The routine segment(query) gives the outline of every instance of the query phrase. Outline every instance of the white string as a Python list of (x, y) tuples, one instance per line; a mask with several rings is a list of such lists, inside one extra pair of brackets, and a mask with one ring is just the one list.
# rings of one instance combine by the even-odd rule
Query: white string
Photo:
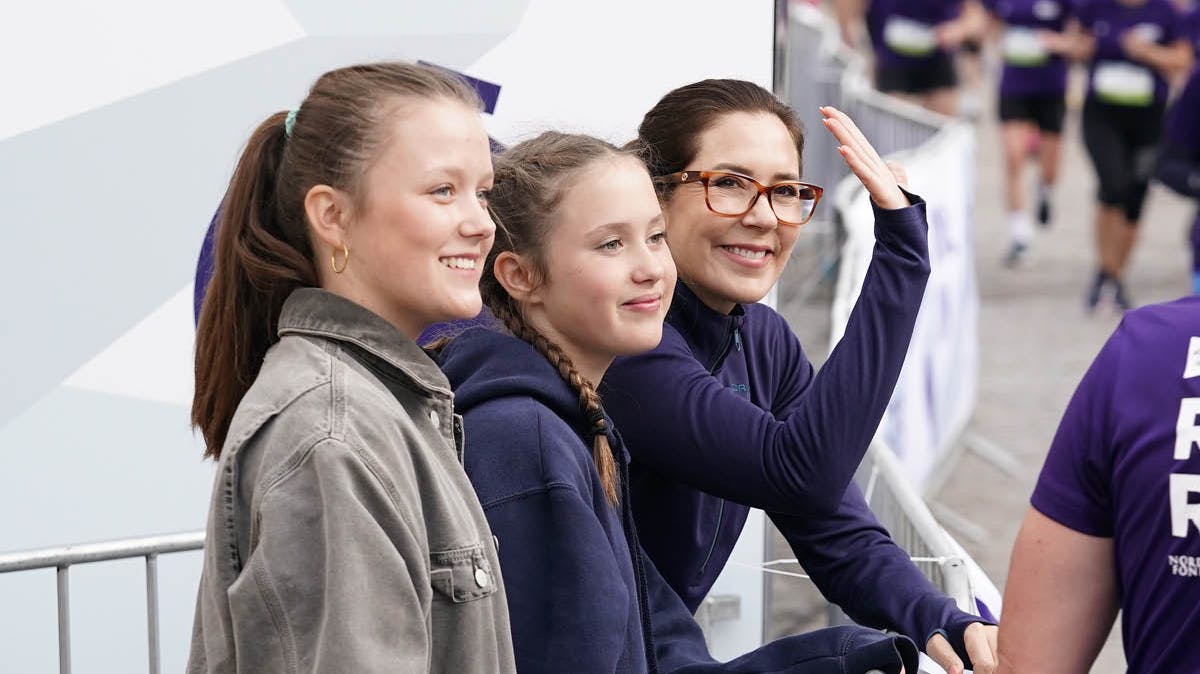
[(806, 579), (810, 579), (810, 576), (801, 573), (791, 572), (768, 568), (764, 565), (751, 564), (747, 563), (730, 560), (727, 564), (751, 569), (760, 571), (764, 573)]
[[(809, 575), (801, 573), (778, 570), (770, 567), (781, 565), (800, 564), (796, 558), (782, 558), (764, 562), (760, 564), (754, 564), (733, 560), (729, 560), (727, 564), (760, 571), (764, 573), (804, 579), (812, 579)], [(943, 564), (947, 561), (948, 557), (909, 557), (912, 562)]]

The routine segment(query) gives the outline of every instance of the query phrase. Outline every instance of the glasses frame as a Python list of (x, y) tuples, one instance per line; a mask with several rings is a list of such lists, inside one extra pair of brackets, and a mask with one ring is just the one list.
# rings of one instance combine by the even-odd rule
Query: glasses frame
[[(752, 210), (761, 196), (766, 195), (773, 214), (779, 223), (794, 226), (802, 226), (811, 220), (823, 194), (823, 187), (800, 181), (782, 181), (768, 185), (764, 185), (751, 177), (732, 171), (701, 171), (683, 171), (656, 177), (654, 181), (661, 185), (674, 185), (700, 182), (704, 188), (706, 207), (714, 214), (724, 217), (742, 217)], [(750, 200), (746, 210), (736, 214), (722, 213), (714, 209), (709, 200), (709, 180), (723, 176), (731, 176), (748, 181), (754, 186), (757, 192)], [(798, 222), (787, 220), (779, 216), (774, 207), (770, 190), (783, 185), (794, 185), (812, 189), (815, 194), (812, 209), (804, 220)]]

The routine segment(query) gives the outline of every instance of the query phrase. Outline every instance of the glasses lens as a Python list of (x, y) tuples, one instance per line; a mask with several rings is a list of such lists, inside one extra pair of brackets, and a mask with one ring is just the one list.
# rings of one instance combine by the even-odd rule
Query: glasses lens
[(816, 204), (817, 198), (816, 191), (809, 186), (799, 183), (780, 183), (772, 186), (769, 193), (771, 204), (776, 215), (782, 221), (793, 223), (803, 223), (810, 217)]
[(731, 174), (717, 174), (709, 178), (707, 185), (708, 206), (716, 213), (726, 215), (739, 215), (747, 211), (751, 201), (757, 194), (757, 190), (747, 179)]

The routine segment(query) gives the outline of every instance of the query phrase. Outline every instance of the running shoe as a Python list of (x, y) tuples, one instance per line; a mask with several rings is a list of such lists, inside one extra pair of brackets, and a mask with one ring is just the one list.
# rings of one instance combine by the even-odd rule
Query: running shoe
[(1051, 213), (1051, 207), (1047, 195), (1043, 194), (1039, 198), (1037, 213), (1038, 222), (1042, 228), (1048, 228), (1050, 223)]
[(1025, 244), (1017, 242), (1013, 242), (1010, 247), (1008, 252), (1005, 257), (1004, 261), (1004, 265), (1009, 268), (1015, 268), (1024, 258), (1027, 248)]
[(1109, 279), (1107, 273), (1102, 270), (1098, 270), (1092, 284), (1089, 289), (1085, 300), (1087, 309), (1089, 313), (1094, 312), (1099, 304), (1102, 292)]
[(1120, 279), (1114, 279), (1110, 279), (1114, 287), (1114, 302), (1119, 310), (1123, 313), (1128, 311), (1133, 307), (1127, 294), (1124, 286)]

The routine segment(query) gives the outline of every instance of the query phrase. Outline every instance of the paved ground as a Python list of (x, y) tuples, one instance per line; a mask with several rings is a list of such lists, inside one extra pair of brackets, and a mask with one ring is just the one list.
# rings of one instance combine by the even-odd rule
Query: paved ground
[[(949, 479), (928, 498), (935, 510), (966, 518), (968, 526), (948, 527), (1002, 589), (1007, 572), (1011, 547), (1049, 443), (1068, 400), (1085, 369), (1120, 318), (1111, 312), (1089, 317), (1083, 311), (1083, 292), (1095, 266), (1090, 222), (1093, 216), (1094, 177), (1079, 138), (1078, 109), (1069, 112), (1061, 183), (1057, 191), (1052, 226), (1041, 233), (1025, 264), (1014, 271), (999, 264), (1008, 243), (1002, 198), (1003, 183), (993, 100), (984, 94), (982, 119), (977, 123), (976, 256), (981, 296), (980, 331), (981, 370), (977, 406), (969, 431), (1010, 453), (1020, 469), (1011, 475), (968, 449), (955, 459)], [(1190, 291), (1187, 234), (1192, 205), (1164, 189), (1154, 188), (1143, 221), (1142, 238), (1132, 260), (1127, 286), (1137, 304), (1170, 300)], [(804, 300), (788, 289), (802, 285), (813, 266), (811, 254), (803, 250), (788, 272), (781, 295), (781, 308), (815, 358), (823, 358), (828, 332), (828, 286)], [(821, 604), (802, 580), (773, 578), (772, 628), (778, 635), (821, 624)], [(1116, 629), (1093, 672), (1102, 673), (1125, 671)], [(776, 557), (792, 557), (781, 538), (776, 536)]]

